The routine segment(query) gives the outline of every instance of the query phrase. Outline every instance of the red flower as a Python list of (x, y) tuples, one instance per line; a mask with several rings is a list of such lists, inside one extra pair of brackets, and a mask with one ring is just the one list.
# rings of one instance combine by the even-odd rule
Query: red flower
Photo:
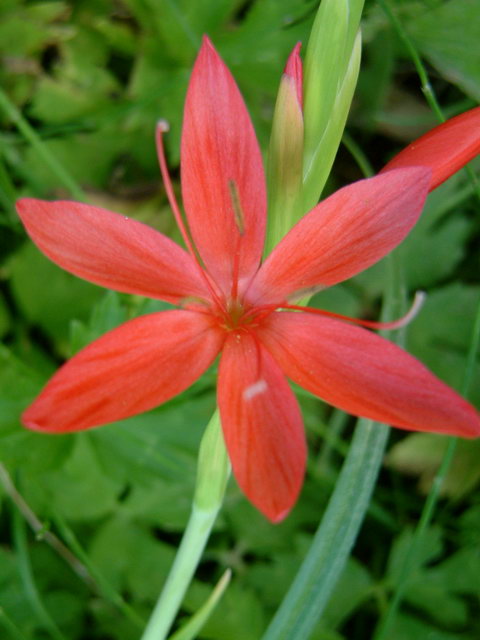
[[(422, 163), (422, 153), (411, 153), (401, 167), (342, 189), (307, 213), (260, 266), (265, 231), (266, 201), (262, 160), (250, 118), (232, 76), (206, 38), (194, 67), (186, 101), (181, 151), (182, 193), (191, 236), (202, 262), (203, 268), (183, 227), (189, 253), (149, 226), (99, 208), (72, 202), (19, 201), (18, 210), (28, 232), (40, 249), (61, 267), (85, 279), (118, 291), (144, 295), (178, 304), (182, 308), (139, 317), (104, 335), (63, 365), (23, 415), (23, 423), (31, 429), (56, 433), (80, 430), (118, 420), (149, 410), (186, 389), (210, 366), (220, 352), (218, 400), (225, 439), (237, 481), (251, 502), (273, 521), (281, 520), (293, 506), (303, 481), (306, 452), (301, 413), (286, 376), (323, 399), (349, 412), (408, 429), (475, 437), (480, 434), (480, 420), (474, 409), (409, 354), (373, 333), (325, 313), (296, 312), (288, 302), (313, 287), (327, 287), (351, 277), (381, 259), (402, 241), (418, 219), (430, 185), (431, 176), (452, 152), (424, 153), (427, 167), (407, 166)], [(166, 172), (161, 140), (158, 136), (161, 165), (177, 219), (182, 224)], [(448, 176), (466, 162), (469, 151), (456, 157), (446, 170)], [(470, 140), (468, 127), (459, 129)]]

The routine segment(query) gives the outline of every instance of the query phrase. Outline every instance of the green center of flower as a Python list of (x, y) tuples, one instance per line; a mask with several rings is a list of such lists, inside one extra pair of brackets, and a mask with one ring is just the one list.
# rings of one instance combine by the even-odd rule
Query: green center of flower
[[(224, 325), (227, 330), (232, 330), (237, 329), (244, 324), (245, 309), (243, 304), (237, 299), (230, 299), (227, 304), (227, 311), (225, 315), (225, 325)], [(246, 319), (247, 323), (251, 322), (251, 317), (250, 319)]]

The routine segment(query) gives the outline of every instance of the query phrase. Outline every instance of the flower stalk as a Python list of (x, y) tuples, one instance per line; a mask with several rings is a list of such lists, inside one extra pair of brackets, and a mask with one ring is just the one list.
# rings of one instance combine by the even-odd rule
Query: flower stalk
[(199, 454), (196, 485), (191, 514), (170, 572), (141, 640), (164, 640), (169, 632), (200, 559), (221, 505), (230, 471), (230, 467), (223, 439), (218, 411), (216, 411), (209, 422), (201, 442)]

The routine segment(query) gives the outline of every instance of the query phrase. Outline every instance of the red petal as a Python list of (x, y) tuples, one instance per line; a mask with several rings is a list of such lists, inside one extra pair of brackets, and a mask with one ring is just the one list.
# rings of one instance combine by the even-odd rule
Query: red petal
[(22, 420), (25, 426), (35, 430), (58, 433), (76, 431), (126, 418), (151, 409), (176, 395), (191, 385), (213, 361), (222, 346), (223, 334), (213, 328), (208, 316), (191, 311), (173, 310), (140, 317), (126, 323), (108, 333), (85, 348), (59, 369), (30, 407), (23, 413)]
[(417, 221), (422, 209), (430, 180), (430, 171), (423, 168), (409, 168), (386, 173), (380, 176), (357, 182), (338, 191), (317, 206), (294, 227), (277, 246), (261, 268), (254, 280), (248, 295), (250, 300), (255, 302), (260, 300), (265, 303), (282, 301), (293, 294), (298, 295), (312, 288), (330, 286), (353, 276), (375, 263), (396, 247), (405, 237)]
[(294, 79), (298, 101), (302, 109), (303, 102), (303, 70), (302, 61), (300, 56), (301, 42), (298, 42), (293, 49), (287, 61), (285, 68), (284, 73)]
[(67, 201), (50, 202), (26, 198), (17, 201), (17, 210), (31, 238), (43, 253), (64, 269), (84, 279), (118, 291), (143, 295), (176, 303), (189, 296), (208, 298), (209, 294), (190, 256), (170, 239), (148, 226), (129, 218), (98, 207)]
[(239, 333), (230, 335), (226, 342), (220, 364), (218, 391), (218, 401), (226, 444), (238, 484), (252, 503), (274, 523), (284, 518), (295, 503), (303, 481), (306, 453), (305, 440), (301, 414), (296, 399), (282, 373), (268, 352), (249, 334)]
[(480, 107), (476, 107), (439, 125), (409, 145), (397, 155), (383, 168), (382, 172), (398, 168), (412, 166), (426, 166), (432, 170), (432, 180), (430, 186), (430, 190), (434, 189), (451, 176), (480, 153)]
[[(181, 170), (183, 199), (193, 239), (209, 271), (227, 293), (231, 291), (233, 263), (237, 242), (241, 237), (239, 278), (250, 278), (258, 266), (263, 248), (266, 217), (266, 201), (264, 171), (260, 152), (252, 124), (242, 98), (233, 78), (209, 40), (205, 38), (193, 70), (186, 99), (181, 150)], [(236, 185), (243, 214), (245, 232), (240, 237), (229, 185), (232, 181)]]
[(281, 312), (270, 315), (260, 337), (288, 377), (300, 385), (330, 403), (350, 413), (411, 430), (448, 434), (464, 437), (480, 437), (480, 418), (472, 406), (424, 367), (421, 363), (400, 348), (375, 334), (343, 322), (306, 313)]

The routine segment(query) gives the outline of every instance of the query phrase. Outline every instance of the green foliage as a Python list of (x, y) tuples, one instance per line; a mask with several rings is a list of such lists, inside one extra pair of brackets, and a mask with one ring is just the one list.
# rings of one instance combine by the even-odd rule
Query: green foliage
[(478, 3), (474, 0), (450, 0), (424, 11), (408, 23), (408, 29), (420, 50), (442, 76), (454, 84), (475, 100), (480, 100), (480, 53), (477, 45), (480, 38), (480, 24), (478, 18)]

